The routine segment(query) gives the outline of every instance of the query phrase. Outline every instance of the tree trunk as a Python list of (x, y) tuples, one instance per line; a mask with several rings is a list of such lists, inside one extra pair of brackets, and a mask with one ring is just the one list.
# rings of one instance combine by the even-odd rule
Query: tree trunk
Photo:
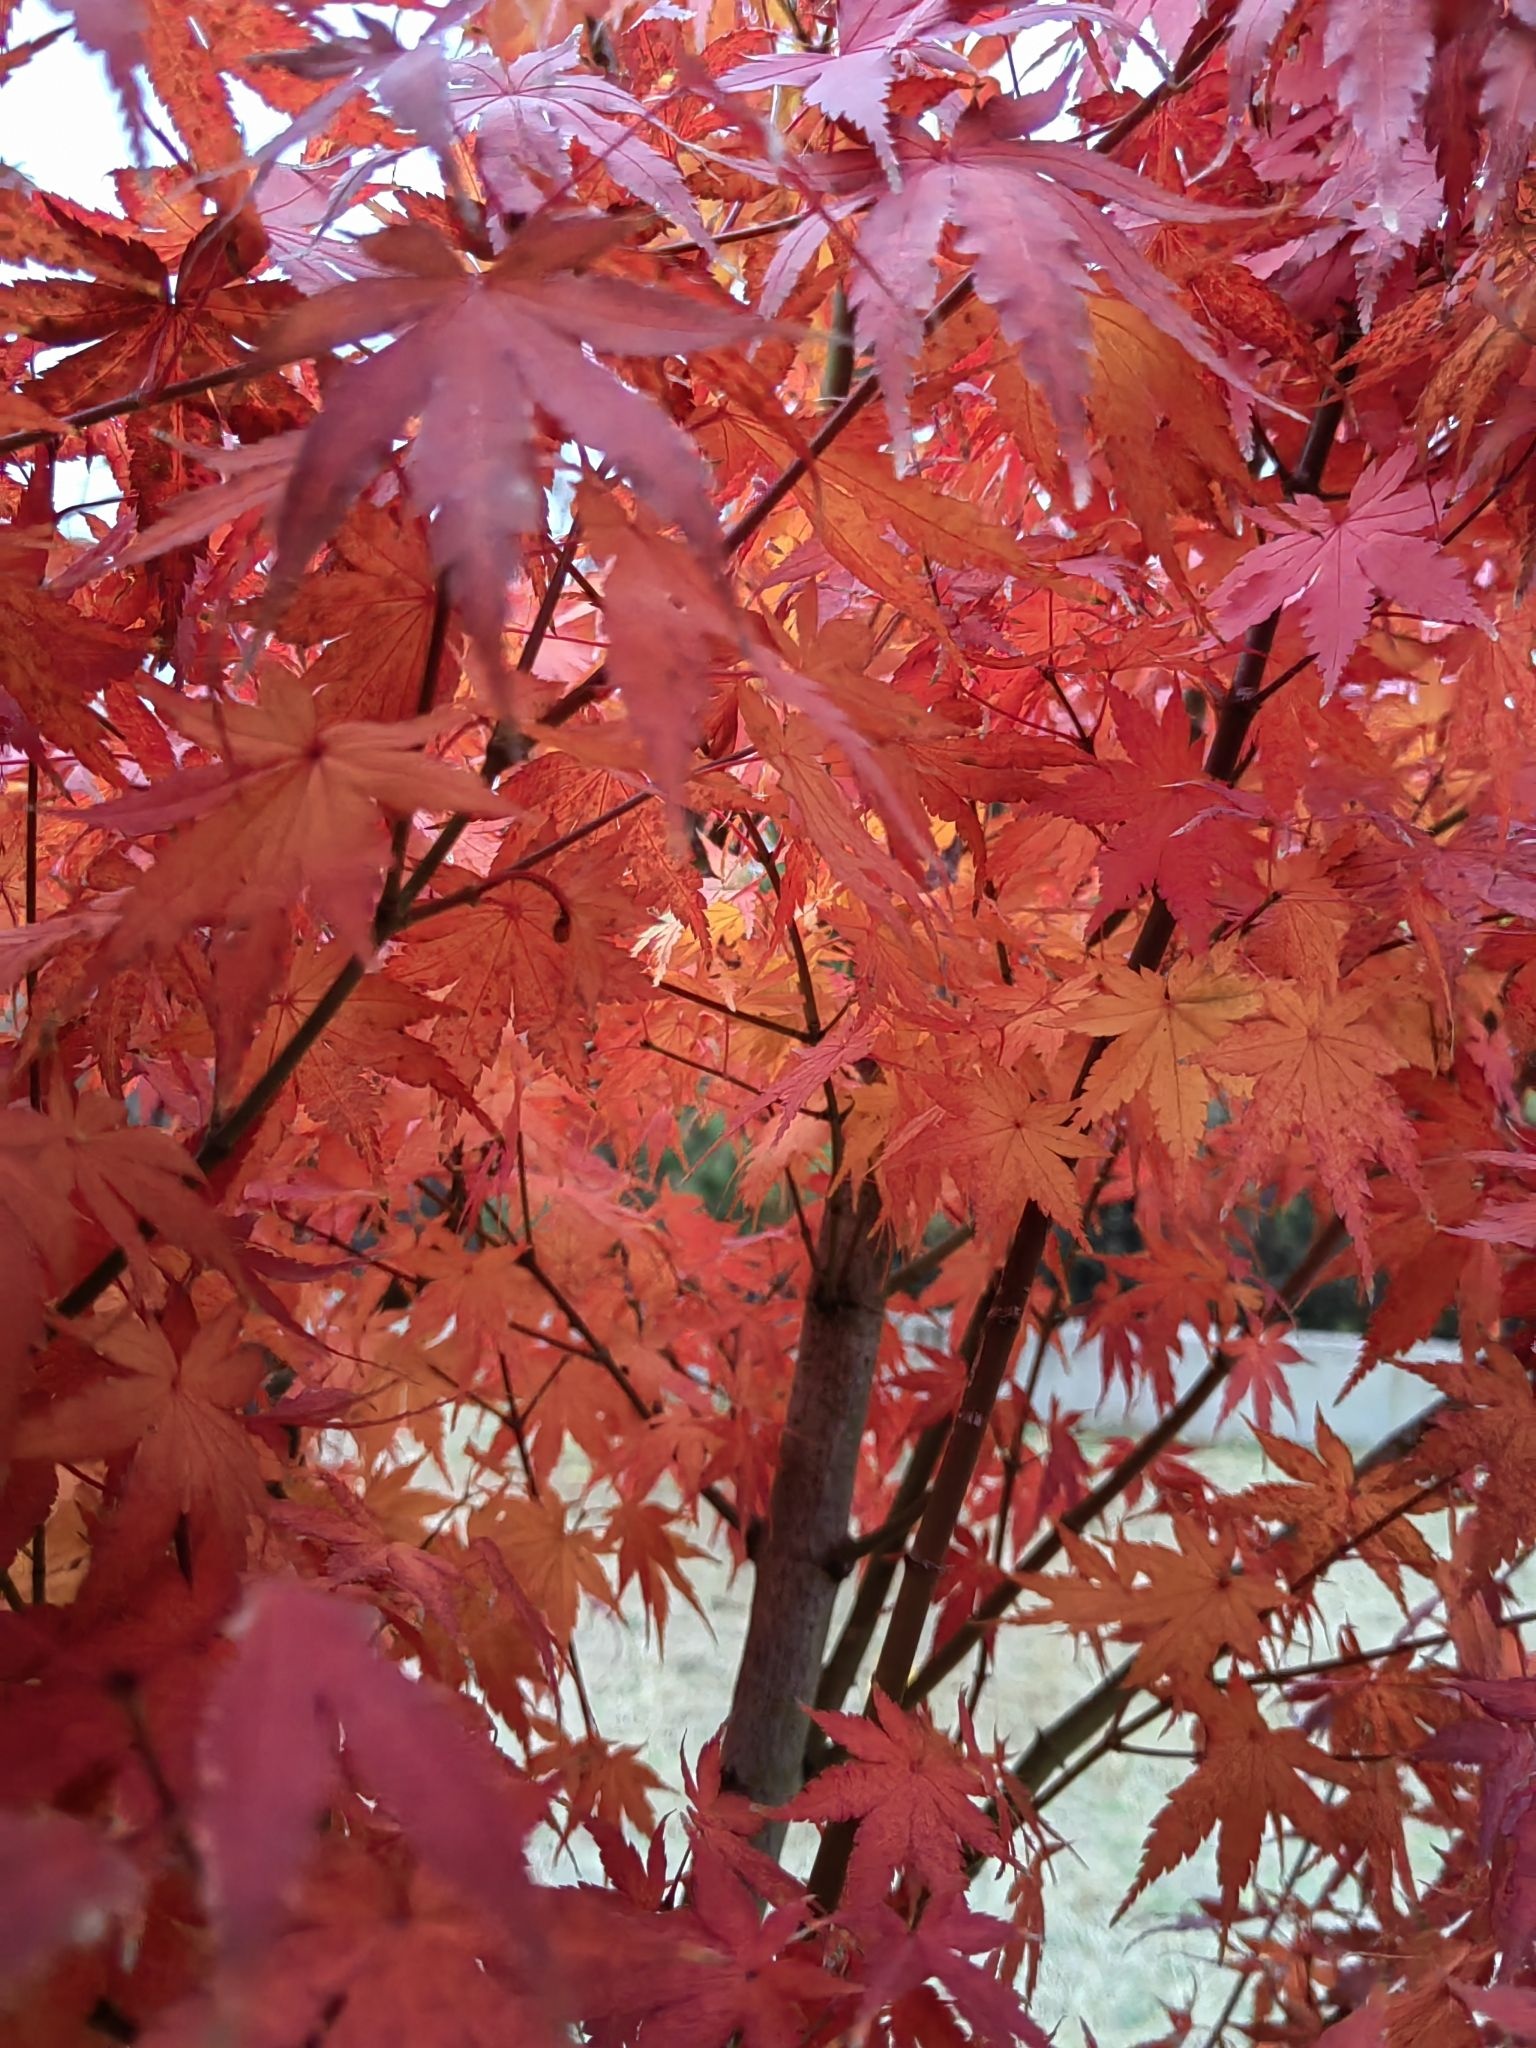
[[(825, 1205), (817, 1252), (817, 1273), (806, 1301), (784, 1436), (765, 1529), (756, 1548), (753, 1602), (724, 1743), (723, 1765), (728, 1782), (760, 1804), (780, 1804), (799, 1790), (807, 1730), (805, 1708), (815, 1697), (841, 1568), (837, 1551), (846, 1538), (853, 1486), (885, 1314), (884, 1285), (889, 1259), (889, 1242), (876, 1226), (877, 1198), (870, 1184), (855, 1201), (845, 1182)], [(782, 1830), (770, 1827), (764, 1834), (775, 1841)]]

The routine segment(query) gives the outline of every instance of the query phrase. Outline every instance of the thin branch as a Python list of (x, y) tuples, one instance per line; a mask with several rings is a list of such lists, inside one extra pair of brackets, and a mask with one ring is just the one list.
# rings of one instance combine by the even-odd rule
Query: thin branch
[(668, 980), (661, 980), (656, 985), (659, 991), (676, 996), (722, 1016), (732, 1021), (794, 1039), (801, 1044), (812, 1045), (816, 1042), (806, 1030), (760, 1014), (733, 1007), (722, 1001)]
[(1532, 436), (1521, 455), (1500, 476), (1484, 497), (1442, 536), (1441, 544), (1446, 545), (1458, 538), (1482, 513), (1489, 509), (1536, 455), (1536, 436)]
[[(524, 1425), (512, 1386), (509, 1367), (503, 1354), (497, 1353), (506, 1404), (504, 1421), (514, 1438), (529, 1497), (537, 1503), (541, 1498), (541, 1490), (528, 1448)], [(584, 1680), (573, 1636), (565, 1644), (567, 1667), (572, 1679), (587, 1736), (596, 1739), (600, 1731)]]
[(51, 427), (22, 429), (0, 437), (0, 457), (34, 446), (56, 441), (65, 435), (141, 412), (156, 405), (172, 403), (256, 378), (281, 366), (264, 357), (218, 369), (152, 389), (109, 400), (63, 417)]
[(895, 1268), (887, 1281), (887, 1298), (903, 1293), (915, 1295), (938, 1273), (951, 1257), (974, 1239), (975, 1225), (968, 1222), (954, 1227), (932, 1245)]
[[(518, 1263), (546, 1295), (587, 1347), (585, 1355), (604, 1372), (621, 1392), (637, 1415), (648, 1421), (654, 1420), (661, 1411), (660, 1405), (648, 1402), (635, 1386), (626, 1369), (586, 1322), (575, 1305), (540, 1262), (530, 1242), (518, 1256)], [(734, 1505), (713, 1484), (700, 1488), (700, 1495), (731, 1528), (740, 1529), (740, 1517)]]
[[(719, 231), (712, 236), (713, 245), (718, 248), (740, 244), (788, 231), (803, 224), (810, 216), (804, 211), (766, 221)], [(646, 253), (652, 256), (673, 257), (696, 252), (704, 252), (704, 245), (692, 238), (653, 245)]]
[[(814, 1044), (824, 1035), (812, 971), (802, 936), (792, 914), (784, 914), (783, 923), (793, 958), (804, 1011), (807, 1035)], [(739, 812), (738, 822), (779, 903), (783, 905), (783, 883), (772, 851), (768, 846), (757, 822), (748, 812)]]
[[(794, 962), (808, 1037), (817, 1044), (825, 1036), (810, 960), (792, 908), (785, 905), (783, 883), (777, 863), (756, 820), (747, 812), (738, 813), (739, 823), (754, 854), (771, 884)], [(833, 1178), (841, 1171), (843, 1155), (842, 1113), (831, 1078), (824, 1083), (825, 1116), (830, 1128)]]
[[(1107, 1511), (1186, 1427), (1225, 1382), (1233, 1365), (1230, 1353), (1218, 1349), (1207, 1368), (1095, 1486), (1018, 1560), (1013, 1571), (1023, 1576), (1044, 1570), (1063, 1548), (1063, 1531), (1078, 1535)], [(923, 1698), (964, 1660), (973, 1645), (1005, 1614), (1019, 1596), (1020, 1586), (1010, 1581), (979, 1603), (976, 1611), (914, 1675), (906, 1692), (909, 1699)], [(1342, 1223), (1332, 1218), (1320, 1231), (1280, 1293), (1291, 1307), (1306, 1299), (1347, 1238)]]
[[(437, 698), (442, 664), (451, 614), (447, 578), (439, 575), (436, 583), (427, 646), (418, 689), (417, 716), (424, 716), (431, 710)], [(378, 918), (387, 925), (391, 920), (403, 878), (412, 822), (408, 814), (397, 819), (392, 830), (390, 860), (378, 907)]]

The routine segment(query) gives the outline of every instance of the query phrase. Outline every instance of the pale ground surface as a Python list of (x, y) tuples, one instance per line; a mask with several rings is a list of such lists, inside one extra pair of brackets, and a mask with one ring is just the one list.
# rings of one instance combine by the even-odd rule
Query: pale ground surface
[[(1207, 1851), (1153, 1886), (1114, 1927), (1110, 1920), (1138, 1865), (1145, 1830), (1166, 1794), (1192, 1769), (1188, 1758), (1107, 1757), (1051, 1806), (1049, 1818), (1071, 1846), (1055, 1858), (1046, 1894), (1047, 1935), (1034, 2016), (1066, 2048), (1080, 2048), (1082, 2019), (1103, 2048), (1134, 2048), (1167, 2027), (1161, 2001), (1194, 2006), (1207, 2025), (1219, 2009), (1230, 1980), (1210, 1967), (1210, 1940), (1169, 1926), (1200, 1895), (1214, 1889), (1214, 1857)], [(679, 1786), (679, 1748), (692, 1760), (725, 1715), (751, 1591), (748, 1570), (731, 1579), (723, 1562), (697, 1565), (694, 1579), (712, 1626), (680, 1605), (670, 1620), (664, 1664), (646, 1643), (642, 1621), (593, 1616), (578, 1636), (584, 1671), (605, 1737), (636, 1745), (668, 1787)], [(983, 1743), (998, 1732), (1012, 1753), (1092, 1684), (1099, 1673), (1093, 1656), (1056, 1631), (1004, 1629), (999, 1645), (999, 1670), (976, 1719)], [(1326, 1605), (1330, 1627), (1347, 1620), (1366, 1646), (1391, 1640), (1403, 1618), (1373, 1574), (1354, 1566), (1342, 1574)], [(1264, 1463), (1253, 1445), (1222, 1444), (1194, 1454), (1223, 1489), (1236, 1490), (1260, 1477)], [(957, 1675), (934, 1706), (950, 1726), (961, 1679)], [(980, 1907), (1004, 1911), (1000, 1888), (982, 1885), (972, 1899)], [(1292, 1652), (1294, 1661), (1329, 1654), (1336, 1644), (1321, 1638)], [(1178, 1746), (1181, 1733), (1161, 1735), (1155, 1722), (1137, 1740)], [(567, 1858), (547, 1870), (553, 1882), (575, 1875)], [(1159, 1525), (1141, 1520), (1135, 1533), (1158, 1541)]]

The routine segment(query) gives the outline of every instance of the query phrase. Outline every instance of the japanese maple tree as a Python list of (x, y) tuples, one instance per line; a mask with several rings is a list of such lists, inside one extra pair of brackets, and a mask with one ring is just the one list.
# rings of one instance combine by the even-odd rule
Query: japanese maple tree
[[(98, 62), (126, 138), (110, 203), (93, 208), (0, 168), (0, 903), (7, 1002), (0, 1069), (0, 2029), (22, 2044), (592, 2043), (594, 2048), (1041, 2047), (1060, 1793), (1145, 1728), (1181, 1765), (1123, 1899), (1210, 1852), (1208, 2040), (1390, 2048), (1536, 2040), (1536, 1676), (1513, 1583), (1536, 1549), (1536, 14), (1534, 0), (619, 0), (600, 9), (473, 0), (372, 11), (290, 0), (0, 0), (0, 109), (59, 124), (44, 53), (72, 37)], [(751, 1589), (726, 1722), (690, 1730), (671, 1776), (606, 1729), (587, 1623), (626, 1618), (660, 1668), (682, 1609), (707, 1610), (719, 1558)], [(1453, 1329), (1413, 1425), (1355, 1449), (1292, 1388), (1297, 1313), (1340, 1280), (1366, 1304), (1362, 1373)], [(1054, 1630), (1087, 1648), (1083, 1696), (1045, 1728), (990, 1711), (1001, 1632), (1022, 1657)], [(1041, 1364), (1079, 1326), (1156, 1421), (1126, 1440), (1046, 1399)], [(1197, 1422), (1236, 1413), (1254, 1422), (1263, 1475), (1227, 1491), (1179, 1450)], [(1341, 1567), (1373, 1572), (1403, 1616), (1392, 1640), (1363, 1639), (1328, 1586)], [(1310, 1218), (1310, 1241), (1278, 1276), (1259, 1241), (1275, 1213)]]

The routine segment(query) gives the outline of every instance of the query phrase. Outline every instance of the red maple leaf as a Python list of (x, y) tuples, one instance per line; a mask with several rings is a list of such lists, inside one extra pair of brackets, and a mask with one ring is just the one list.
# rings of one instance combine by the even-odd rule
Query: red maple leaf
[(913, 1924), (882, 1903), (847, 1917), (864, 1950), (864, 2003), (859, 2016), (868, 2020), (887, 2007), (899, 2025), (903, 2002), (934, 1980), (941, 1985), (970, 2027), (976, 2044), (1021, 2044), (1021, 2048), (1047, 2048), (1048, 2036), (1029, 2017), (1014, 1990), (971, 1958), (1005, 1948), (1016, 1936), (1013, 1926), (971, 1910), (959, 1896), (947, 1895), (929, 1902)]
[(1104, 836), (1099, 858), (1100, 896), (1094, 926), (1154, 886), (1182, 913), (1208, 911), (1218, 865), (1231, 866), (1233, 853), (1251, 834), (1249, 820), (1262, 813), (1262, 801), (1252, 793), (1231, 790), (1206, 775), (1204, 750), (1177, 691), (1169, 694), (1159, 714), (1122, 691), (1108, 690), (1115, 752), (1104, 742), (1093, 756), (1041, 774), (1038, 800), (1058, 814), (1092, 826)]
[(847, 1752), (850, 1760), (824, 1770), (782, 1810), (784, 1817), (797, 1820), (858, 1822), (844, 1897), (854, 1906), (883, 1902), (894, 1876), (901, 1871), (936, 1894), (964, 1889), (966, 1850), (994, 1856), (1002, 1849), (998, 1831), (976, 1802), (983, 1788), (978, 1775), (920, 1709), (906, 1713), (876, 1688), (873, 1695), (875, 1720), (846, 1713), (813, 1711), (811, 1718)]
[(1347, 1788), (1361, 1781), (1361, 1766), (1333, 1758), (1295, 1729), (1265, 1724), (1251, 1690), (1239, 1679), (1231, 1679), (1219, 1693), (1210, 1692), (1200, 1708), (1205, 1741), (1202, 1761), (1174, 1792), (1150, 1828), (1137, 1874), (1119, 1909), (1121, 1914), (1153, 1879), (1178, 1866), (1213, 1831), (1218, 1832), (1217, 1869), (1225, 1908), (1230, 1914), (1257, 1861), (1265, 1825), (1271, 1816), (1290, 1818), (1307, 1841), (1329, 1847), (1340, 1843), (1338, 1818), (1306, 1780), (1313, 1776)]

